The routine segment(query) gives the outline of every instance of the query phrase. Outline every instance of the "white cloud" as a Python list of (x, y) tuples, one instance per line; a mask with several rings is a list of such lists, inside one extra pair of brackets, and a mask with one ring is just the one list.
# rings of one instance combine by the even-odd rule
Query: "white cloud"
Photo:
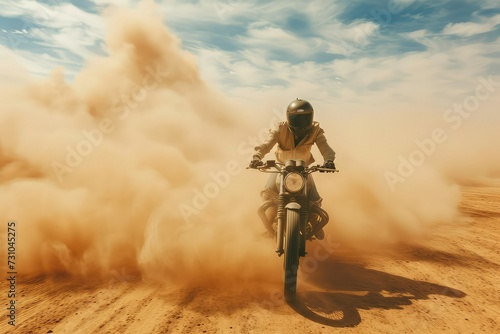
[(20, 35), (28, 33), (27, 32), (27, 30), (25, 29), (20, 30), (16, 29), (11, 30), (1, 29), (0, 31), (3, 33), (7, 33), (16, 34)]
[(425, 29), (420, 29), (409, 33), (401, 34), (401, 36), (411, 39), (425, 46), (428, 51), (438, 52), (450, 50), (456, 47), (457, 45), (456, 41), (452, 40), (445, 35), (433, 33)]
[(113, 6), (132, 7), (140, 1), (137, 0), (90, 0), (90, 1), (98, 6), (104, 6), (102, 7)]
[(443, 29), (443, 33), (447, 35), (456, 35), (466, 37), (491, 31), (500, 23), (500, 14), (489, 18), (483, 19), (481, 20), (483, 21), (478, 23), (474, 22), (466, 22), (453, 24), (449, 24)]
[[(316, 100), (347, 105), (388, 104), (398, 101), (417, 103), (422, 100), (448, 101), (470, 89), (471, 83), (490, 66), (498, 66), (498, 61), (484, 55), (495, 51), (490, 43), (465, 45), (442, 34), (434, 34), (423, 28), (397, 37), (411, 38), (427, 46), (427, 51), (383, 56), (363, 53), (364, 47), (379, 35), (379, 24), (363, 20), (346, 23), (336, 19), (342, 10), (337, 3), (322, 1), (310, 1), (301, 8), (300, 14), (291, 11), (290, 3), (283, 2), (260, 3), (253, 1), (218, 2), (203, 0), (195, 4), (181, 1), (169, 1), (160, 5), (160, 10), (165, 11), (167, 23), (175, 27), (183, 26), (183, 38), (188, 39), (196, 56), (204, 78), (215, 83), (228, 95), (251, 99), (261, 96), (272, 100), (282, 95), (286, 101), (291, 96), (308, 96)], [(5, 9), (9, 16), (26, 17), (40, 11), (55, 18), (43, 21), (42, 28), (27, 29), (26, 42), (32, 38), (59, 56), (40, 55), (27, 51), (15, 53), (30, 72), (41, 75), (57, 65), (67, 66), (71, 74), (78, 69), (74, 55), (89, 56), (93, 52), (88, 50), (104, 35), (103, 20), (97, 15), (86, 12), (70, 4), (47, 5), (28, 0), (21, 0), (19, 4)], [(491, 18), (447, 26), (443, 33), (464, 36), (490, 30), (500, 21), (500, 14)], [(303, 15), (307, 24), (306, 37), (284, 25), (292, 15)], [(207, 37), (210, 32), (210, 40), (220, 34), (234, 42), (237, 50), (227, 51), (219, 49), (217, 45), (210, 45)], [(341, 54), (350, 58), (319, 62), (309, 61), (317, 55), (326, 53)], [(98, 6), (137, 3), (133, 1), (93, 0)], [(243, 29), (241, 34), (230, 36), (222, 27), (234, 24)], [(212, 28), (209, 32), (200, 28), (188, 30), (199, 26)], [(24, 38), (26, 34), (21, 30), (20, 37)], [(296, 57), (286, 57), (287, 53)]]
[(6, 6), (9, 1), (4, 0), (0, 0), (0, 5), (4, 5), (2, 12), (2, 16), (22, 18), (24, 25), (22, 31), (29, 32), (36, 29), (37, 34), (35, 38), (45, 34), (44, 39), (50, 39), (48, 35), (52, 35), (55, 30), (67, 28), (88, 29), (87, 35), (96, 37), (94, 39), (102, 38), (104, 34), (104, 24), (102, 19), (99, 15), (87, 12), (69, 3), (58, 3), (55, 5), (50, 5), (31, 0), (21, 0), (14, 5)]
[(245, 2), (244, 1), (234, 2), (206, 0), (202, 0), (194, 3), (183, 1), (170, 1), (160, 4), (160, 10), (166, 19), (167, 23), (176, 25), (177, 24), (181, 25), (192, 22), (201, 23), (236, 24), (242, 23), (242, 20), (255, 16), (258, 11), (262, 9), (260, 5), (251, 1)]
[(13, 4), (14, 1), (4, 0), (0, 0), (0, 5), (2, 8), (2, 16), (7, 17), (17, 17), (26, 16), (32, 19), (40, 20), (44, 19), (46, 20), (49, 18), (54, 16), (55, 14), (53, 7), (44, 4), (37, 1), (29, 0), (23, 0), (17, 1)]
[[(83, 10), (71, 4), (56, 2), (48, 4), (30, 0), (21, 0), (14, 5), (6, 6), (7, 1), (0, 0), (0, 5), (5, 5), (1, 15), (20, 18), (24, 23), (21, 30), (11, 31), (9, 36), (7, 45), (14, 49), (24, 65), (35, 75), (41, 75), (50, 72), (52, 68), (59, 66), (70, 66), (73, 72), (76, 65), (80, 66), (83, 64), (75, 64), (75, 59), (79, 57), (85, 58), (94, 54), (92, 47), (101, 41), (104, 35), (104, 22), (100, 16)], [(58, 58), (47, 55), (47, 50), (58, 55)]]
[[(340, 59), (325, 63), (305, 62), (294, 64), (283, 61), (268, 61), (257, 54), (248, 52), (230, 58), (223, 52), (212, 56), (222, 62), (224, 71), (213, 67), (210, 72), (218, 75), (209, 78), (221, 84), (223, 90), (230, 96), (237, 96), (244, 100), (252, 100), (280, 101), (284, 103), (291, 97), (301, 96), (314, 100), (352, 110), (380, 108), (384, 106), (404, 105), (409, 106), (421, 105), (424, 109), (431, 104), (433, 108), (448, 108), (451, 103), (463, 100), (476, 86), (478, 77), (488, 75), (487, 65), (499, 66), (500, 62), (487, 56), (492, 50), (490, 45), (477, 43), (469, 45), (454, 45), (446, 48), (373, 58), (368, 55), (362, 58)], [(282, 80), (279, 84), (271, 84), (277, 79)]]
[(66, 51), (84, 58), (95, 55), (89, 48), (95, 44), (96, 40), (95, 36), (91, 34), (85, 29), (81, 29), (73, 27), (69, 27), (58, 30), (49, 34), (46, 30), (42, 29), (33, 32), (42, 39), (39, 43), (39, 45), (55, 49), (65, 50)]
[(285, 52), (291, 56), (307, 57), (315, 52), (320, 44), (320, 39), (314, 38), (301, 38), (276, 26), (270, 26), (260, 22), (249, 25), (247, 35), (238, 37), (237, 39), (245, 49), (250, 48), (259, 50), (262, 53), (268, 54), (274, 51), (278, 51)]
[[(67, 78), (73, 77), (77, 72), (79, 68), (79, 65), (68, 59), (66, 60), (60, 56), (64, 56), (60, 54), (58, 58), (45, 53), (39, 54), (24, 50), (16, 50), (14, 53), (11, 49), (9, 57), (10, 59), (9, 64), (15, 64), (15, 68), (18, 68), (17, 72), (25, 72), (37, 77), (45, 77), (52, 72), (55, 67), (65, 67), (64, 73)], [(2, 81), (5, 81), (6, 72), (2, 70)]]
[(322, 37), (322, 41), (328, 46), (328, 51), (336, 54), (349, 55), (360, 50), (369, 43), (371, 39), (375, 36), (379, 29), (379, 25), (369, 21), (364, 21), (358, 20), (346, 25), (339, 22), (333, 22), (325, 25), (319, 28)]

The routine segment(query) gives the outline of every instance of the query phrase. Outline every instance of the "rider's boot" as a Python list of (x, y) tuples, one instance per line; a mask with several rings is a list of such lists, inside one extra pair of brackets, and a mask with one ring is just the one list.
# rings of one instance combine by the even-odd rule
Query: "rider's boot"
[[(312, 230), (314, 230), (319, 223), (321, 218), (315, 213), (312, 213), (310, 216), (310, 220), (309, 220), (312, 226)], [(314, 231), (310, 231), (308, 234), (308, 237), (312, 237), (313, 236), (317, 239), (319, 240), (323, 240), (325, 236), (324, 230), (321, 228), (322, 229), (318, 230), (314, 235), (309, 234)]]
[(322, 229), (321, 229), (317, 232), (316, 232), (315, 236), (317, 240), (323, 240), (325, 236), (324, 230)]

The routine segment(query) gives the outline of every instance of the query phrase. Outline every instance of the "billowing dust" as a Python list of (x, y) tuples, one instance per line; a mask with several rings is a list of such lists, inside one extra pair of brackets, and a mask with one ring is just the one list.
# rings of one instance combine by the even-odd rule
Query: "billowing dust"
[[(27, 82), (23, 79), (1, 88), (0, 137), (1, 222), (16, 221), (19, 271), (27, 275), (62, 273), (85, 277), (109, 278), (112, 273), (133, 273), (147, 279), (187, 282), (222, 282), (279, 279), (280, 265), (271, 242), (258, 236), (263, 229), (256, 214), (258, 194), (267, 176), (245, 169), (245, 162), (250, 159), (252, 144), (244, 139), (247, 133), (254, 135), (256, 123), (244, 105), (235, 105), (201, 79), (194, 56), (182, 50), (177, 39), (166, 29), (155, 8), (146, 5), (134, 10), (113, 10), (108, 13), (107, 57), (89, 59), (72, 84), (66, 81), (61, 68), (45, 79)], [(453, 223), (459, 218), (457, 177), (467, 175), (467, 166), (485, 162), (491, 142), (486, 139), (479, 155), (468, 140), (475, 140), (474, 130), (458, 142), (469, 146), (457, 145), (452, 140), (440, 146), (444, 156), (465, 171), (453, 175), (448, 173), (449, 165), (431, 155), (412, 175), (390, 188), (385, 171), (398, 172), (398, 155), (412, 152), (414, 146), (398, 147), (398, 134), (408, 134), (403, 128), (391, 133), (392, 127), (380, 121), (346, 117), (325, 128), (337, 130), (328, 137), (338, 155), (337, 164), (342, 172), (334, 175), (315, 175), (326, 208), (334, 218), (327, 228), (327, 242), (384, 244), (420, 236), (438, 223)], [(498, 163), (484, 170), (484, 175), (498, 177)], [(402, 119), (399, 125), (412, 129), (413, 123)], [(261, 115), (256, 118), (268, 120), (273, 117)], [(7, 231), (2, 227), (2, 240)]]

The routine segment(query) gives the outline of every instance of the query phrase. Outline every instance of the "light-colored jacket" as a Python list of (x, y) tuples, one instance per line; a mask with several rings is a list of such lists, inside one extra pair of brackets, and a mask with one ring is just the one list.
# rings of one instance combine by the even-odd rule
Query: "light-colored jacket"
[(286, 121), (282, 121), (274, 128), (269, 131), (269, 136), (265, 142), (255, 147), (254, 151), (254, 155), (260, 159), (263, 159), (265, 155), (271, 151), (275, 144), (278, 144), (276, 152), (276, 160), (282, 163), (289, 159), (302, 160), (308, 165), (314, 162), (315, 160), (311, 153), (312, 144), (316, 144), (325, 161), (335, 159), (335, 151), (330, 147), (324, 134), (324, 130), (320, 126), (318, 122), (313, 122), (313, 126), (310, 132), (295, 146), (294, 134), (290, 130)]

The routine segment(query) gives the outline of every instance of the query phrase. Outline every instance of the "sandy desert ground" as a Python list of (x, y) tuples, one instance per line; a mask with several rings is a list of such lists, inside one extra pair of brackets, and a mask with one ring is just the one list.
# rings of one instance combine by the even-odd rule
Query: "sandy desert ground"
[(198, 287), (160, 286), (145, 283), (130, 273), (116, 273), (116, 278), (104, 284), (87, 282), (61, 277), (20, 278), (17, 287), (20, 294), (18, 308), (17, 324), (14, 331), (7, 324), (7, 312), (4, 307), (0, 314), (0, 333), (286, 333), (485, 333), (500, 333), (500, 247), (500, 187), (468, 187), (463, 189), (461, 210), (469, 219), (452, 227), (443, 225), (422, 243), (398, 245), (390, 251), (375, 251), (370, 254), (364, 254), (340, 247), (317, 267), (301, 275), (302, 283), (299, 287), (299, 302), (291, 307), (281, 300), (281, 288), (278, 284), (256, 283), (227, 287)]

